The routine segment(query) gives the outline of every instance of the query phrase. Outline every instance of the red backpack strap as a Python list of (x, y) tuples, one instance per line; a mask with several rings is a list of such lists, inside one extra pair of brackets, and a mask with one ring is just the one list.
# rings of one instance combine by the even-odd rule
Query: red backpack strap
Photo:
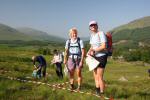
[(107, 32), (106, 36), (107, 38), (107, 43), (108, 41), (107, 45), (108, 43), (108, 48), (109, 50), (112, 49), (112, 36), (110, 32)]
[(107, 48), (108, 52), (108, 56), (112, 56), (113, 49), (112, 46), (112, 36), (110, 32), (107, 32), (106, 36), (107, 38), (107, 43), (108, 47)]

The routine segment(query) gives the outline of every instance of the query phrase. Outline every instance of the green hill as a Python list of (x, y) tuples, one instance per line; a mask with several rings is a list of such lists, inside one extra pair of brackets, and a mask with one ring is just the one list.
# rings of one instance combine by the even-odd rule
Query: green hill
[(44, 41), (42, 40), (55, 41), (64, 41), (64, 39), (62, 39), (62, 38), (51, 35), (50, 35), (47, 33), (36, 29), (24, 27), (20, 28), (17, 28), (18, 31), (31, 36), (31, 37), (36, 40), (40, 40)]
[(146, 16), (148, 17), (142, 17), (144, 18), (137, 19), (128, 23), (124, 25), (118, 26), (120, 27), (115, 28), (111, 31), (113, 31), (113, 33), (115, 33), (121, 30), (128, 29), (133, 29), (140, 28), (149, 27), (150, 25), (150, 16)]
[(136, 45), (136, 47), (141, 43), (148, 45), (149, 45), (150, 41), (150, 15), (149, 17), (145, 17), (140, 19), (135, 20), (129, 23), (116, 28), (113, 31), (112, 29), (113, 39), (114, 44), (119, 44), (128, 46), (135, 47), (134, 45)]
[(33, 39), (29, 36), (23, 33), (21, 33), (15, 29), (3, 24), (0, 24), (0, 40), (24, 40), (25, 41)]
[(63, 42), (64, 40), (64, 39), (54, 36), (50, 35), (45, 32), (40, 31), (35, 29), (27, 28), (20, 28), (16, 29), (6, 25), (2, 24), (0, 24), (0, 40), (3, 40), (1, 41), (6, 40), (4, 41), (8, 40), (10, 41), (15, 40), (28, 41), (32, 41), (36, 40), (41, 41), (50, 41), (59, 42)]

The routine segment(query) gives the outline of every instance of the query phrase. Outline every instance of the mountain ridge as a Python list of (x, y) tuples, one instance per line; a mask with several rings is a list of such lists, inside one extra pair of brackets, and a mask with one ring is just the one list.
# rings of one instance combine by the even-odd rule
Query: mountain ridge
[(13, 28), (10, 26), (0, 23), (0, 40), (16, 40), (31, 41), (35, 40), (44, 41), (50, 41), (61, 42), (65, 40), (62, 38), (60, 38), (56, 36), (49, 35), (48, 33), (38, 30), (31, 28), (26, 28), (28, 27), (24, 28)]
[(49, 41), (55, 41), (59, 40), (60, 41), (64, 41), (64, 39), (53, 35), (51, 35), (47, 33), (40, 30), (27, 27), (19, 27), (21, 28), (16, 28), (17, 30), (25, 34), (27, 34), (33, 37), (34, 38), (35, 36), (35, 39), (42, 40), (49, 40), (47, 41), (51, 40)]
[(129, 22), (130, 23), (124, 24), (111, 30), (113, 33), (114, 34), (119, 31), (125, 29), (129, 29), (142, 28), (150, 26), (150, 16), (144, 16), (146, 17), (139, 18)]

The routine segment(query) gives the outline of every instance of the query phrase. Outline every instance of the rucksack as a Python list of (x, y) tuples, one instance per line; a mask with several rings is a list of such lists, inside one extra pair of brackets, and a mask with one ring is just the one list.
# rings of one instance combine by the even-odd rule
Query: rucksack
[[(73, 46), (69, 45), (71, 44), (71, 39), (69, 39), (68, 47), (68, 55), (71, 56), (69, 55), (74, 55), (81, 56), (81, 52), (82, 54), (81, 49), (80, 42), (80, 38), (78, 36), (77, 41), (78, 46)], [(78, 47), (79, 49), (79, 53), (77, 54), (72, 54), (69, 50), (71, 47)]]
[(112, 34), (109, 32), (106, 33), (107, 43), (107, 54), (108, 56), (112, 56), (113, 51), (112, 44)]
[[(104, 52), (108, 55), (106, 56), (112, 56), (113, 49), (112, 48), (112, 36), (110, 32), (108, 32), (104, 35), (106, 35), (107, 42), (106, 47), (106, 51)], [(99, 33), (98, 34), (99, 36)], [(100, 36), (99, 37), (100, 39)]]

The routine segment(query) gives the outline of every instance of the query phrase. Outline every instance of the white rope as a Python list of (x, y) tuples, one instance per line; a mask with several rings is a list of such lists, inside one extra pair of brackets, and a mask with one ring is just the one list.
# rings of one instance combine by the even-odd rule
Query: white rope
[[(71, 92), (80, 93), (81, 94), (92, 95), (97, 97), (101, 99), (110, 100), (115, 100), (107, 97), (105, 97), (101, 98), (103, 97), (97, 95), (93, 93), (80, 91), (74, 90), (72, 90), (68, 88), (62, 87), (65, 85), (69, 83), (69, 82), (55, 84), (51, 84), (38, 81), (34, 81), (22, 79), (14, 77), (8, 76), (5, 78), (12, 80), (17, 80), (18, 81), (31, 83), (41, 85), (39, 84), (44, 85), (46, 85), (50, 87), (58, 89), (67, 90)], [(1, 73), (1, 71), (7, 73), (8, 72), (12, 72), (10, 71), (0, 70)]]

